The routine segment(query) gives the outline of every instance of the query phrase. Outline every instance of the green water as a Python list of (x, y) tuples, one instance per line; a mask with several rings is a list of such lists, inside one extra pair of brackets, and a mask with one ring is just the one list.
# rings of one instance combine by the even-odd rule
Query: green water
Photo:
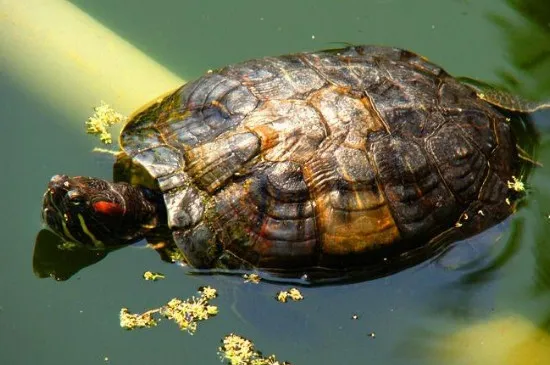
[[(97, 141), (69, 124), (87, 115), (75, 115), (69, 120), (16, 83), (0, 67), (0, 154), (2, 161), (0, 229), (3, 235), (0, 257), (0, 364), (219, 364), (216, 351), (224, 335), (234, 332), (252, 339), (260, 350), (296, 364), (441, 364), (435, 350), (445, 346), (441, 339), (462, 327), (502, 313), (517, 313), (548, 333), (550, 329), (550, 170), (550, 114), (545, 112), (535, 116), (541, 133), (536, 158), (547, 167), (536, 169), (529, 179), (530, 192), (526, 204), (505, 228), (500, 242), (482, 261), (455, 271), (440, 263), (427, 263), (384, 279), (349, 285), (302, 289), (305, 301), (281, 304), (272, 299), (280, 285), (245, 285), (240, 278), (187, 276), (178, 266), (165, 264), (151, 251), (133, 247), (116, 251), (63, 282), (35, 277), (32, 267), (33, 244), (40, 227), (40, 198), (51, 175), (58, 173), (111, 177), (111, 157), (89, 153)], [(190, 79), (211, 68), (253, 57), (332, 47), (339, 42), (386, 44), (404, 47), (422, 53), (451, 72), (501, 84), (533, 98), (550, 99), (550, 10), (546, 1), (448, 0), (243, 1), (184, 1), (164, 0), (129, 6), (126, 0), (73, 0), (75, 4), (178, 75)], [(129, 332), (120, 329), (117, 315), (123, 305), (136, 312), (160, 305), (175, 296), (187, 297), (205, 283), (220, 290), (216, 302), (221, 314), (200, 326), (195, 336), (186, 335), (166, 320), (154, 329)], [(165, 272), (167, 279), (153, 284), (140, 279), (145, 270)]]

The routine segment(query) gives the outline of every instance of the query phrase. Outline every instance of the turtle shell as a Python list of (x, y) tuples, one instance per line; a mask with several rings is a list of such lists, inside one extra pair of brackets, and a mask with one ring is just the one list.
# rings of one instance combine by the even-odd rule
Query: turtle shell
[(154, 178), (164, 195), (168, 223), (176, 243), (193, 267), (252, 267), (287, 270), (299, 268), (343, 268), (360, 266), (442, 241), (441, 236), (466, 237), (499, 222), (512, 212), (507, 183), (519, 171), (514, 138), (505, 116), (494, 106), (479, 98), (475, 91), (447, 74), (444, 70), (415, 54), (401, 49), (359, 45), (342, 49), (255, 59), (210, 72), (134, 115), (122, 132), (120, 142), (125, 152)]

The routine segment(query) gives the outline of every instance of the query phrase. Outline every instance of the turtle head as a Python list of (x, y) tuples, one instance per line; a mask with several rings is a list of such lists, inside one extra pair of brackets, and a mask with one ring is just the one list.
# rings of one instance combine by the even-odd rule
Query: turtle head
[(65, 175), (57, 175), (52, 177), (44, 194), (42, 216), (47, 225), (59, 235), (69, 241), (83, 244), (90, 247), (100, 248), (128, 244), (141, 239), (146, 232), (158, 225), (158, 213), (161, 209), (159, 203), (159, 195), (148, 189), (123, 183), (113, 183), (101, 179), (86, 177), (69, 177)]

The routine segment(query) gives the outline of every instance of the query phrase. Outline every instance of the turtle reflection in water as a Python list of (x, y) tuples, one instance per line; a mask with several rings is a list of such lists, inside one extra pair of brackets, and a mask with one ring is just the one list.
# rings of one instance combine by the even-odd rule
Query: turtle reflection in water
[(123, 153), (114, 183), (102, 179), (56, 175), (50, 181), (43, 203), (43, 216), (48, 226), (63, 238), (97, 249), (119, 246), (168, 232), (167, 241), (179, 248), (187, 264), (197, 269), (230, 270), (257, 269), (287, 277), (300, 277), (305, 274), (332, 279), (347, 279), (355, 272), (392, 272), (426, 259), (451, 242), (476, 234), (508, 217), (514, 211), (516, 195), (507, 184), (521, 173), (516, 140), (507, 117), (510, 113), (528, 113), (546, 105), (530, 105), (502, 92), (483, 93), (478, 85), (453, 78), (440, 67), (411, 52), (399, 49), (373, 46), (360, 46), (258, 59), (221, 68), (187, 84), (131, 117), (119, 137)]

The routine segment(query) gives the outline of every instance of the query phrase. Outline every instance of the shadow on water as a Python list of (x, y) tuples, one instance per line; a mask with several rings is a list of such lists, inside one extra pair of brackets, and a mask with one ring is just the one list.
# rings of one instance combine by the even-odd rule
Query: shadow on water
[(107, 256), (110, 251), (102, 250), (97, 250), (93, 251), (80, 246), (68, 247), (64, 247), (64, 242), (60, 237), (47, 229), (43, 229), (37, 235), (33, 253), (33, 271), (36, 276), (40, 278), (51, 278), (58, 281), (66, 281), (82, 269), (86, 267), (97, 263)]

